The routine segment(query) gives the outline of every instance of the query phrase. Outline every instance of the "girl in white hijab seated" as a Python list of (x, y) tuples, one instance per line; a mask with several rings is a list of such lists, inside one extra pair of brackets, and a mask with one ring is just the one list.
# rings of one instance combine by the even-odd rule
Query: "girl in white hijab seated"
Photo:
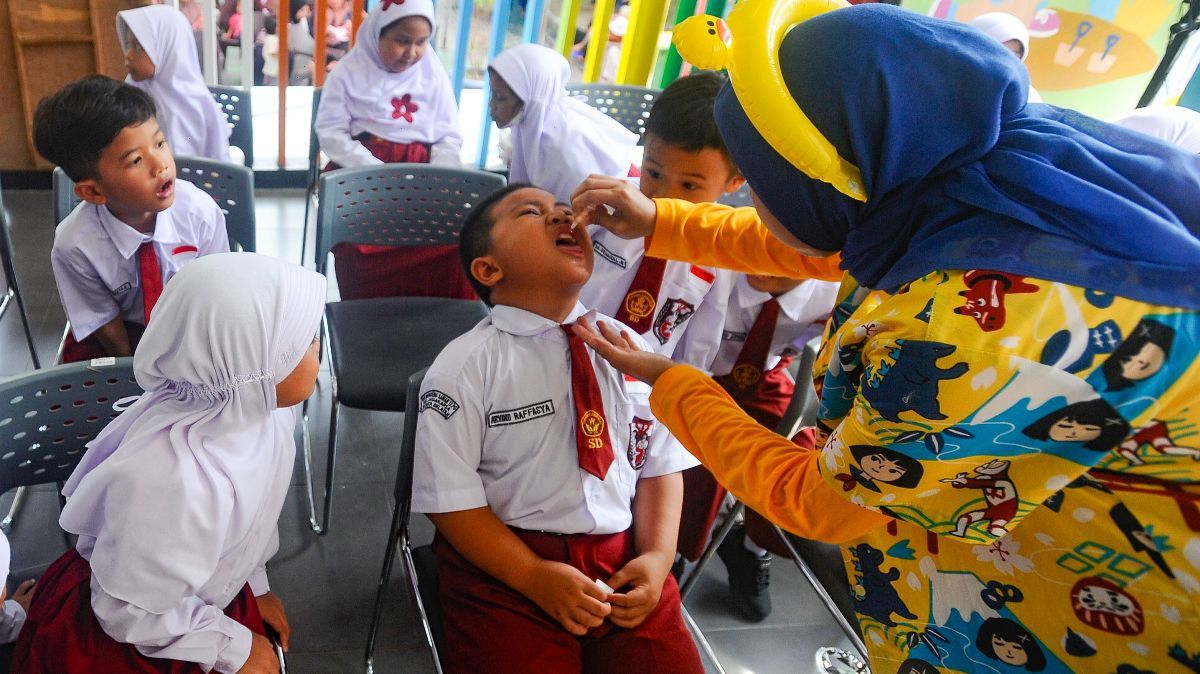
[(323, 276), (269, 257), (248, 253), (228, 253), (204, 257), (186, 266), (166, 287), (134, 359), (137, 382), (147, 392), (95, 438), (62, 492), (69, 498), (60, 518), (62, 529), (79, 536), (77, 546), (58, 559), (41, 578), (14, 656), (13, 672), (173, 672), (277, 672), (280, 667), (263, 626), (274, 627), (285, 650), (290, 632), (281, 601), (270, 592), (264, 565), (278, 550), (277, 523), (290, 480), (295, 453), (295, 406), (313, 392), (318, 367), (316, 334), (327, 290)]
[(118, 12), (116, 22), (117, 32), (125, 57), (128, 83), (149, 93), (155, 101), (158, 112), (157, 119), (174, 154), (197, 156), (226, 162), (230, 161), (229, 142), (231, 127), (204, 82), (197, 59), (195, 38), (189, 22), (181, 12), (168, 5), (151, 5)]
[[(1018, 58), (1023, 62), (1027, 60), (1030, 47), (1030, 36), (1027, 26), (1016, 16), (1003, 12), (989, 12), (978, 16), (970, 21), (969, 25), (979, 30), (992, 39), (1008, 48)], [(1031, 84), (1029, 88), (1028, 102), (1035, 103), (1043, 102), (1041, 96)]]
[(561, 201), (568, 202), (574, 189), (592, 173), (622, 178), (628, 176), (631, 168), (630, 157), (638, 137), (612, 118), (567, 94), (565, 86), (570, 76), (570, 65), (561, 54), (541, 45), (521, 44), (498, 54), (488, 67), (491, 92), (489, 114), (500, 128), (512, 128), (512, 150), (509, 181), (530, 183), (551, 193)]

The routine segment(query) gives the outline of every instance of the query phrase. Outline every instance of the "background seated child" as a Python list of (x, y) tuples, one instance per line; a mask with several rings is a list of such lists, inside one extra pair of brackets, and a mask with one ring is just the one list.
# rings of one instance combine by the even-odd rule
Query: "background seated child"
[[(429, 44), (436, 26), (432, 0), (407, 0), (403, 2), (383, 2), (374, 8), (360, 27), (356, 43), (327, 78), (314, 126), (322, 149), (331, 159), (326, 169), (401, 162), (459, 166), (462, 142), (457, 107), (448, 75)], [(457, 263), (456, 246), (404, 248), (341, 244), (333, 248), (339, 291), (343, 299), (396, 296), (475, 297)]]
[[(696, 464), (650, 414), (647, 387), (623, 377), (581, 344), (571, 325), (579, 319), (615, 324), (611, 319), (587, 313), (577, 298), (592, 269), (592, 252), (585, 228), (573, 228), (571, 210), (545, 191), (517, 184), (486, 199), (473, 210), (462, 232), (462, 259), (482, 297), (495, 306), (490, 318), (447, 346), (428, 372), (422, 391), (413, 492), (413, 510), (428, 513), (438, 530), (434, 548), (438, 558), (445, 638), (442, 650), (446, 672), (599, 672), (702, 672), (697, 651), (682, 621), (678, 589), (669, 571), (674, 554), (681, 495), (680, 470)], [(615, 592), (600, 587), (594, 580), (606, 582)]]
[[(645, 339), (655, 352), (708, 371), (719, 347), (729, 293), (733, 286), (735, 274), (710, 267), (646, 256), (646, 239), (623, 239), (596, 225), (588, 229), (597, 256), (595, 272), (580, 296), (584, 304), (619, 320)], [(699, 73), (675, 81), (665, 89), (655, 103), (646, 122), (645, 149), (639, 186), (644, 195), (660, 198), (677, 198), (695, 202), (714, 201), (740, 188), (744, 181), (730, 161), (713, 120), (712, 104), (725, 78), (715, 73)]]
[(279, 672), (279, 665), (263, 625), (274, 628), (286, 650), (290, 631), (281, 600), (271, 593), (264, 564), (278, 551), (278, 521), (295, 460), (296, 405), (313, 393), (318, 367), (316, 333), (327, 293), (323, 276), (275, 259), (251, 253), (229, 253), (206, 258), (184, 269), (163, 295), (159, 318), (149, 327), (135, 360), (136, 376), (147, 392), (93, 441), (62, 492), (69, 498), (60, 518), (62, 529), (79, 536), (77, 545), (52, 564), (40, 581), (14, 656), (14, 673), (73, 672)]
[(72, 329), (64, 354), (65, 363), (105, 356), (132, 355), (161, 291), (180, 268), (200, 256), (229, 251), (224, 215), (210, 196), (184, 180), (176, 180), (173, 153), (158, 125), (154, 101), (144, 91), (102, 76), (89, 76), (42, 100), (35, 115), (34, 134), (38, 151), (76, 182), (75, 192), (83, 201), (57, 227), (50, 257), (60, 297)]
[(25, 622), (36, 581), (31, 579), (23, 581), (13, 592), (9, 593), (7, 585), (10, 571), (11, 553), (10, 545), (4, 533), (0, 531), (0, 602), (4, 602), (0, 608), (0, 656), (11, 660), (12, 648), (9, 644), (15, 642)]
[(534, 44), (521, 44), (500, 53), (489, 65), (488, 74), (491, 91), (489, 114), (498, 127), (512, 129), (512, 153), (509, 176), (511, 181), (536, 184), (564, 202), (568, 200), (573, 189), (591, 173), (622, 177), (630, 175), (630, 159), (638, 140), (637, 136), (609, 116), (567, 94), (565, 87), (571, 75), (569, 63), (561, 54), (549, 48)]
[(231, 127), (204, 82), (196, 55), (196, 42), (190, 23), (181, 12), (168, 5), (152, 5), (118, 12), (116, 22), (117, 32), (125, 58), (128, 83), (149, 93), (157, 104), (159, 124), (174, 152), (180, 155), (198, 156), (226, 162), (230, 161), (229, 139)]

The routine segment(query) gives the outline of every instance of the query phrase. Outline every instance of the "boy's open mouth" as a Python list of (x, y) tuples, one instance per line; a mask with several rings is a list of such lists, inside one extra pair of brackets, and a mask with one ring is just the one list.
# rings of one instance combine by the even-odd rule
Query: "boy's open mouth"
[(167, 198), (173, 193), (174, 185), (174, 179), (170, 178), (162, 183), (155, 195), (159, 198)]
[(583, 245), (579, 238), (584, 229), (580, 228), (574, 228), (569, 225), (559, 229), (556, 235), (555, 242), (555, 246), (564, 252), (572, 255), (582, 257), (583, 255)]

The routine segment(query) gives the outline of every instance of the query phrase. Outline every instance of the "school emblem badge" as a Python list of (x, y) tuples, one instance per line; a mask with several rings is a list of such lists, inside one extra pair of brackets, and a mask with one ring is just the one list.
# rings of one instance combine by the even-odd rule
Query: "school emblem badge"
[(661, 344), (666, 344), (672, 337), (674, 331), (682, 326), (695, 312), (694, 305), (678, 298), (671, 298), (663, 305), (654, 322), (652, 332)]
[(603, 417), (594, 410), (587, 410), (580, 420), (580, 426), (585, 436), (589, 438), (595, 438), (600, 436), (605, 430), (605, 421)]
[(628, 293), (624, 301), (624, 308), (634, 322), (639, 321), (653, 313), (656, 305), (656, 300), (648, 291), (639, 289)]
[(630, 427), (629, 441), (627, 455), (631, 467), (636, 470), (640, 470), (644, 465), (648, 457), (651, 429), (652, 431), (654, 421), (633, 417)]
[(748, 388), (757, 384), (761, 378), (761, 370), (753, 365), (749, 364), (741, 364), (732, 369), (731, 376), (735, 384), (740, 388)]

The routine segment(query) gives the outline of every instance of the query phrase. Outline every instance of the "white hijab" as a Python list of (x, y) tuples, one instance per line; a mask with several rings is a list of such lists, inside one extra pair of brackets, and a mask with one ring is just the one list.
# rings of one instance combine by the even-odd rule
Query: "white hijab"
[(1112, 122), (1146, 134), (1175, 145), (1186, 151), (1193, 153), (1200, 153), (1200, 112), (1180, 106), (1164, 106), (1152, 108), (1141, 108), (1126, 116)]
[(1003, 12), (989, 12), (981, 15), (971, 20), (969, 24), (997, 42), (1004, 43), (1010, 40), (1017, 40), (1022, 45), (1022, 62), (1027, 59), (1029, 52), (1030, 35), (1027, 27), (1017, 16)]
[(560, 200), (569, 201), (572, 192), (584, 178), (594, 173), (623, 178), (629, 173), (631, 149), (637, 144), (637, 136), (612, 118), (581, 101), (568, 96), (564, 88), (570, 76), (570, 65), (561, 54), (541, 45), (523, 44), (499, 53), (489, 66), (503, 79), (524, 104), (519, 120), (512, 128), (513, 144), (510, 178), (511, 182), (529, 182), (552, 193)]
[(199, 156), (226, 162), (230, 161), (229, 144), (230, 126), (204, 82), (196, 55), (195, 39), (189, 22), (181, 12), (167, 5), (153, 5), (118, 12), (116, 22), (117, 32), (123, 51), (127, 51), (130, 31), (155, 65), (155, 76), (140, 82), (127, 78), (128, 83), (149, 93), (156, 103), (158, 121), (174, 154)]
[[(435, 15), (432, 0), (384, 0), (369, 13), (360, 27), (353, 48), (343, 57), (330, 75), (331, 82), (344, 80), (346, 105), (354, 126), (374, 135), (395, 142), (415, 142), (436, 143), (449, 136), (458, 134), (458, 113), (449, 77), (431, 45), (427, 47), (421, 60), (400, 73), (394, 73), (387, 69), (379, 58), (379, 37), (383, 30), (395, 22), (410, 16), (422, 16), (430, 22), (431, 28), (436, 29)], [(393, 100), (406, 100), (406, 104), (416, 106), (410, 123), (405, 117), (397, 117)]]
[(62, 490), (69, 499), (59, 521), (65, 531), (97, 539), (90, 558), (93, 575), (109, 595), (152, 612), (164, 612), (203, 587), (220, 564), (248, 578), (270, 545), (288, 486), (295, 456), (294, 409), (276, 409), (275, 385), (294, 370), (315, 336), (327, 292), (324, 276), (266, 256), (250, 253), (228, 253), (202, 257), (183, 268), (166, 287), (134, 358), (135, 374), (145, 394), (99, 434)]

